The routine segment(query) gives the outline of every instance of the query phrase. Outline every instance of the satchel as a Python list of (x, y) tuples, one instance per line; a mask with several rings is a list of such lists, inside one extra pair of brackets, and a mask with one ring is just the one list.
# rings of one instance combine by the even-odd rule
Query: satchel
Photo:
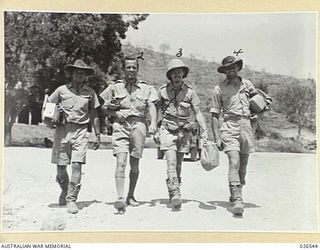
[(250, 110), (254, 113), (259, 113), (263, 111), (269, 110), (272, 102), (272, 98), (267, 94), (263, 91), (259, 89), (255, 89), (257, 90), (257, 94), (250, 98), (249, 102), (250, 106)]
[(202, 145), (201, 158), (201, 164), (203, 168), (207, 171), (210, 171), (215, 168), (218, 167), (219, 163), (219, 150), (217, 146), (214, 142), (210, 141), (209, 140), (206, 144)]

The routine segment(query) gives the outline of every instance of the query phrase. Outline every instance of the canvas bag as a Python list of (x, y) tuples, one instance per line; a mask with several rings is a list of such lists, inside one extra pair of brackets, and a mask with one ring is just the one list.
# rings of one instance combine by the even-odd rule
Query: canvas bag
[(218, 167), (219, 163), (219, 150), (217, 146), (214, 142), (210, 141), (209, 141), (204, 145), (202, 145), (201, 156), (201, 164), (203, 168), (207, 171), (210, 171), (215, 168)]

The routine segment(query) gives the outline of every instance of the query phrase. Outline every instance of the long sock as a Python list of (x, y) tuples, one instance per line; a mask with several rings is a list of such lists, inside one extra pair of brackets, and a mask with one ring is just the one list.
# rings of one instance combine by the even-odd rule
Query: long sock
[(118, 177), (115, 177), (116, 185), (117, 190), (118, 198), (124, 198), (124, 191), (125, 177), (120, 176), (116, 176)]
[(135, 189), (139, 175), (139, 172), (134, 172), (130, 171), (129, 178), (130, 180), (129, 185), (129, 189), (128, 196), (133, 196), (134, 194)]
[(76, 184), (77, 184), (81, 183), (82, 171), (82, 165), (81, 163), (73, 162), (72, 165), (72, 174), (70, 180), (70, 182), (72, 182)]

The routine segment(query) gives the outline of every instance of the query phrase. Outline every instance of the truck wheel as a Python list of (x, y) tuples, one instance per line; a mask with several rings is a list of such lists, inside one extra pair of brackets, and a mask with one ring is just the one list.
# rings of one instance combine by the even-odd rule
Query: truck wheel
[(191, 156), (191, 161), (196, 161), (197, 159), (198, 151), (196, 147), (192, 147), (194, 148), (191, 148), (190, 152)]
[(157, 158), (159, 159), (163, 159), (164, 157), (164, 151), (160, 150), (160, 147), (157, 147)]

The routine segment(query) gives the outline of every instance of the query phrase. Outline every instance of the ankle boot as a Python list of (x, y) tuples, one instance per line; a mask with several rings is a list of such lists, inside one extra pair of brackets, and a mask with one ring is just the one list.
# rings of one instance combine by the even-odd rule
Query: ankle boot
[(70, 213), (74, 214), (78, 213), (79, 210), (76, 204), (76, 199), (77, 201), (78, 196), (81, 186), (81, 184), (76, 184), (73, 182), (69, 182), (68, 191), (66, 199), (67, 203), (67, 211)]
[(230, 187), (231, 192), (231, 196), (233, 201), (232, 203), (233, 207), (232, 208), (232, 212), (233, 214), (238, 216), (242, 216), (242, 215), (244, 211), (244, 206), (242, 196), (242, 186), (241, 184), (239, 185), (231, 185), (231, 189)]
[(235, 200), (236, 200), (234, 196), (234, 192), (232, 191), (232, 187), (233, 186), (229, 185), (229, 193), (230, 191), (229, 201), (232, 205)]
[(68, 174), (67, 174), (60, 177), (56, 176), (56, 181), (59, 185), (61, 189), (61, 193), (59, 197), (59, 205), (62, 206), (66, 205), (66, 198), (68, 190), (69, 178)]
[(169, 198), (170, 202), (171, 203), (173, 207), (178, 208), (180, 207), (182, 203), (181, 196), (180, 192), (179, 181), (177, 177), (175, 177), (171, 179), (166, 179), (167, 186), (169, 194)]

